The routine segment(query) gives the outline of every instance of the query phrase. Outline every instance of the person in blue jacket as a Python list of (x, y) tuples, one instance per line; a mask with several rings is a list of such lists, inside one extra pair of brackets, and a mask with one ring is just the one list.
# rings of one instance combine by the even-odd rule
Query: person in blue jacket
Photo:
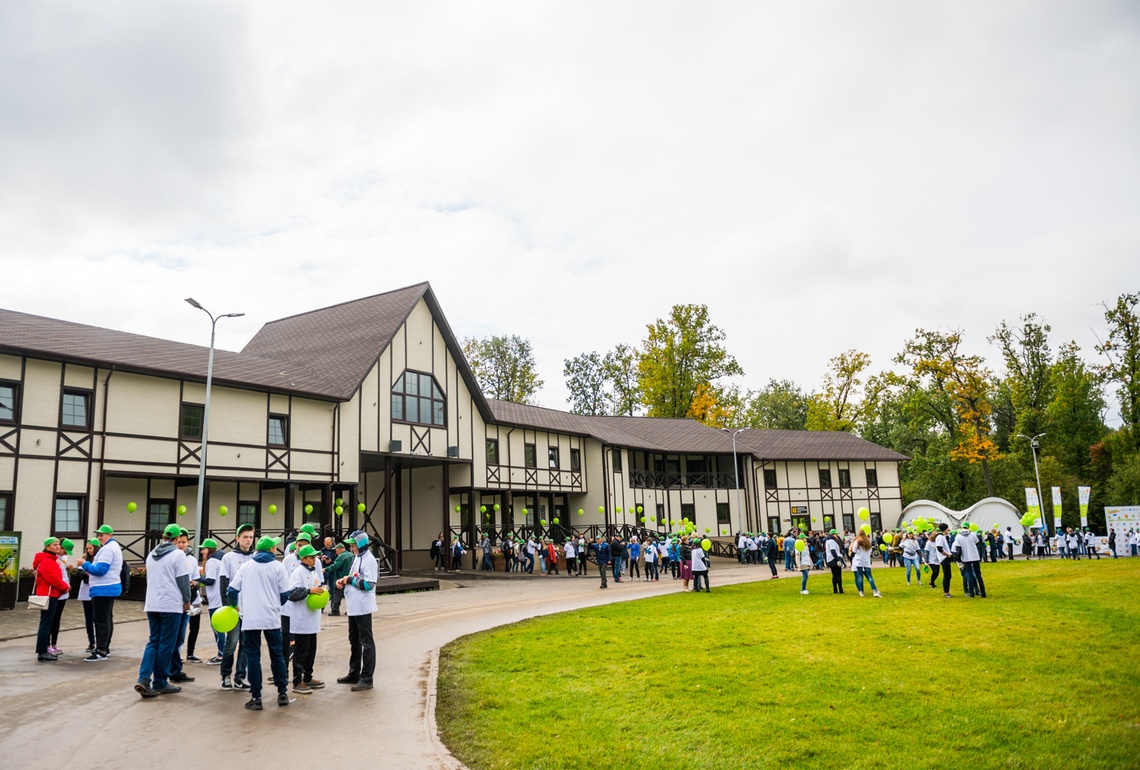
[(607, 571), (611, 558), (609, 544), (601, 537), (595, 539), (593, 547), (596, 563), (599, 569), (601, 581), (600, 588), (604, 589), (607, 588)]

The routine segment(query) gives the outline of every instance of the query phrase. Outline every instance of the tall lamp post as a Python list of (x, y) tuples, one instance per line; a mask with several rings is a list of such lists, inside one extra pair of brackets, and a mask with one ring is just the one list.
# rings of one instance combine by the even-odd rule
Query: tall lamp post
[(208, 432), (212, 375), (214, 356), (216, 327), (217, 321), (222, 318), (234, 318), (244, 316), (244, 313), (231, 313), (220, 315), (216, 317), (193, 298), (186, 298), (186, 302), (195, 308), (204, 311), (211, 320), (211, 332), (205, 392), (201, 441), (199, 476), (197, 494), (195, 537), (196, 542), (200, 544), (204, 538), (203, 526), (204, 514), (204, 495), (207, 460)]
[(1038, 494), (1039, 506), (1042, 512), (1042, 518), (1043, 528), (1046, 534), (1049, 535), (1049, 530), (1048, 521), (1043, 512), (1043, 498), (1037, 459), (1037, 451), (1039, 447), (1039, 439), (1047, 434), (1043, 432), (1032, 437), (1026, 436), (1022, 434), (1017, 434), (1018, 437), (1029, 440), (1033, 456), (1036, 481), (1036, 486)]
[[(738, 516), (742, 516), (739, 478), (739, 467), (737, 458), (736, 441), (736, 436), (745, 429), (739, 429), (731, 430), (728, 428), (721, 428), (722, 431), (730, 434), (732, 440), (734, 468), (734, 480), (736, 491), (736, 496)], [(743, 529), (743, 523), (741, 519), (741, 525), (740, 529)]]

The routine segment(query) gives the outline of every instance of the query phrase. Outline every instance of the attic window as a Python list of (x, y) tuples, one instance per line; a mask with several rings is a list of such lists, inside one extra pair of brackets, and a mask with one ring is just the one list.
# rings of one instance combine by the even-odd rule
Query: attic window
[(440, 427), (446, 427), (446, 412), (444, 395), (433, 376), (429, 374), (405, 370), (392, 386), (391, 401), (393, 421)]

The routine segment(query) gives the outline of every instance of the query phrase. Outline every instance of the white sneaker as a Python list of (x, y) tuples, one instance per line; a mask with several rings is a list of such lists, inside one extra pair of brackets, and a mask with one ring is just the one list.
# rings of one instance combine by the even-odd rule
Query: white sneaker
[(799, 593), (801, 593), (801, 595), (808, 595), (809, 593), (809, 591), (807, 590), (803, 590)]
[(859, 596), (862, 597), (864, 596), (864, 592), (863, 591), (859, 591)]
[(882, 598), (882, 594), (876, 590), (874, 591), (873, 592), (873, 597), (880, 598)]

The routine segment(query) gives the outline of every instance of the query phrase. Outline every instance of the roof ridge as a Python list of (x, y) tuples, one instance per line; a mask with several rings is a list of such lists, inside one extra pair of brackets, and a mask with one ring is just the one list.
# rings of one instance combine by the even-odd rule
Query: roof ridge
[(304, 316), (373, 299), (401, 292), (420, 287), (430, 288), (430, 282), (425, 280), (421, 282), (396, 289), (378, 293), (376, 294), (344, 301), (330, 305), (301, 312), (275, 319), (267, 322), (263, 324), (263, 328), (280, 322), (290, 320)]

